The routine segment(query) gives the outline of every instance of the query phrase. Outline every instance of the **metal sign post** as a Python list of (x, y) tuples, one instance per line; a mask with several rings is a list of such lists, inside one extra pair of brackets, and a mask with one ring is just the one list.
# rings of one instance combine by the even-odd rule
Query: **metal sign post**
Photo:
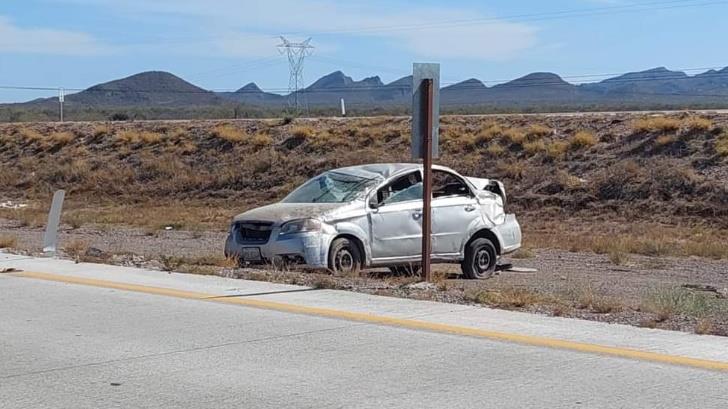
[(433, 157), (437, 157), (439, 153), (438, 143), (439, 137), (439, 64), (414, 64), (413, 71), (412, 144), (412, 153), (413, 159), (423, 159), (423, 199), (422, 222), (422, 276), (425, 281), (431, 281), (431, 249), (432, 215), (431, 205), (432, 197), (432, 163)]

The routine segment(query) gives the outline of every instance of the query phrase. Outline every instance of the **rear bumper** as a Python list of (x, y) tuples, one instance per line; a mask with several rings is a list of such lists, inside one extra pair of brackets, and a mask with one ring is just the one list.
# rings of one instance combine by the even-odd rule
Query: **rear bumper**
[[(259, 244), (242, 243), (238, 241), (234, 232), (228, 235), (225, 245), (225, 256), (236, 258), (244, 262), (249, 262), (253, 264), (261, 264), (272, 263), (279, 260), (293, 263), (312, 268), (327, 268), (328, 247), (331, 241), (327, 234), (320, 232), (301, 233), (279, 236), (278, 230), (274, 228), (267, 243)], [(260, 249), (261, 260), (246, 260), (242, 257), (244, 248)]]

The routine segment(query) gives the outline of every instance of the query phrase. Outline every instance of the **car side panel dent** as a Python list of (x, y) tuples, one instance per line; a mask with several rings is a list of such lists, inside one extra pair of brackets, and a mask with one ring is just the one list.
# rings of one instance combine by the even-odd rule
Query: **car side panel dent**
[(367, 238), (368, 236), (367, 232), (359, 224), (348, 221), (346, 222), (340, 222), (335, 224), (336, 234), (332, 235), (329, 239), (328, 245), (326, 246), (326, 259), (328, 263), (328, 249), (335, 238), (344, 235), (351, 236), (359, 240), (362, 245), (365, 254), (364, 255), (365, 265), (371, 265), (371, 244)]

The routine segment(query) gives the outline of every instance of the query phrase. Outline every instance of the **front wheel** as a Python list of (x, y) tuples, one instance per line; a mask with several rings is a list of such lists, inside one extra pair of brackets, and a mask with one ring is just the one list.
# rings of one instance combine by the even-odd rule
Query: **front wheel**
[(345, 276), (349, 276), (358, 274), (363, 264), (363, 257), (356, 243), (346, 238), (338, 238), (332, 242), (329, 254), (329, 269), (336, 275)]
[(467, 247), (465, 253), (465, 258), (462, 263), (461, 266), (464, 277), (468, 279), (482, 279), (489, 278), (494, 274), (496, 267), (497, 255), (496, 248), (490, 240), (485, 238), (476, 238)]

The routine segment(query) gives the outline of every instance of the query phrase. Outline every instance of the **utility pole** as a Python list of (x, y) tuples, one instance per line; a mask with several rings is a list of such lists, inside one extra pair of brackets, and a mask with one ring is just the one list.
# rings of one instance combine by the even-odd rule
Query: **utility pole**
[(311, 55), (314, 47), (310, 45), (311, 38), (299, 43), (289, 41), (285, 37), (280, 36), (282, 42), (277, 46), (280, 53), (286, 55), (288, 59), (290, 72), (288, 93), (288, 107), (298, 115), (301, 111), (301, 106), (304, 102), (303, 94), (305, 89), (303, 75), (303, 69), (305, 57)]
[(65, 93), (64, 88), (60, 87), (59, 90), (58, 101), (59, 99), (59, 110), (60, 122), (64, 122), (64, 113), (63, 108), (65, 97)]

